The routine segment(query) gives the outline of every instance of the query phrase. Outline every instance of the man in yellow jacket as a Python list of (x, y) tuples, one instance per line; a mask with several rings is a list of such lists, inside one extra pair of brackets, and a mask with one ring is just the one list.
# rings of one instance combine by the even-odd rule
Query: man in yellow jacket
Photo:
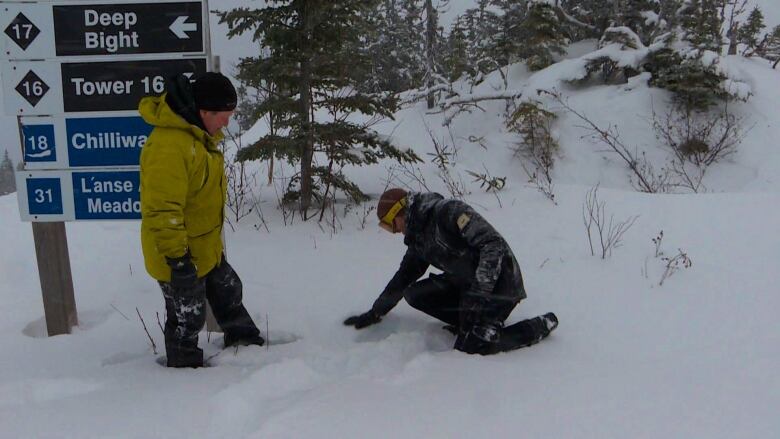
[(168, 367), (199, 367), (203, 365), (203, 352), (198, 346), (198, 334), (205, 322), (207, 299), (224, 334), (224, 346), (240, 344), (264, 345), (264, 340), (242, 303), (242, 282), (225, 258), (222, 238), (223, 214), (226, 192), (226, 177), (224, 171), (224, 158), (217, 145), (223, 138), (222, 128), (226, 127), (237, 103), (236, 92), (229, 79), (218, 73), (209, 72), (191, 82), (182, 74), (168, 81), (166, 93), (159, 97), (146, 97), (139, 103), (139, 112), (145, 121), (154, 127), (143, 149), (140, 161), (142, 222), (141, 238), (146, 270), (160, 283), (166, 307), (165, 341)]

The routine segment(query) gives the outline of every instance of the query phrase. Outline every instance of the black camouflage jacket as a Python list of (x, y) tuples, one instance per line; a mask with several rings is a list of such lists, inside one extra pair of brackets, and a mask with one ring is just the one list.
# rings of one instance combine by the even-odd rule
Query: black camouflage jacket
[[(431, 265), (454, 278), (458, 284), (463, 286), (467, 294), (488, 299), (499, 299), (517, 302), (526, 297), (519, 266), (506, 241), (485, 219), (464, 202), (454, 199), (444, 199), (439, 193), (409, 193), (410, 202), (406, 210), (406, 232), (404, 242), (407, 246), (407, 251), (398, 270), (374, 303), (372, 310), (381, 316), (390, 311), (402, 298), (404, 289), (421, 277)], [(503, 276), (500, 289), (496, 284), (503, 271)]]

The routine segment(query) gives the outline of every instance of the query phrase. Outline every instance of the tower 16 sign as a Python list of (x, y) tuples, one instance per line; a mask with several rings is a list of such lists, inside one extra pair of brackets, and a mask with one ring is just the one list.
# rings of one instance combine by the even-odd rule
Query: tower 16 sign
[(104, 4), (74, 3), (60, 4), (64, 2), (42, 3), (3, 3), (0, 24), (3, 34), (3, 59), (44, 59), (59, 56), (120, 55), (166, 53), (184, 53), (201, 54), (205, 52), (204, 14), (203, 5), (200, 1), (182, 2), (162, 2), (149, 3), (120, 3)]
[(6, 113), (21, 115), (47, 115), (77, 112), (96, 112), (135, 110), (141, 98), (150, 95), (159, 95), (164, 91), (165, 79), (175, 74), (200, 75), (206, 71), (207, 63), (205, 58), (190, 58), (186, 59), (131, 60), (94, 62), (57, 62), (53, 61), (1, 62), (3, 80), (13, 90), (5, 90), (4, 96)]

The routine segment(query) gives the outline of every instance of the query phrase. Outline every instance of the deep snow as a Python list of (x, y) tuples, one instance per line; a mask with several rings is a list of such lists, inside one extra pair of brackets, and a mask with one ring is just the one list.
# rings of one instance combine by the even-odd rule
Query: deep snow
[[(47, 338), (30, 224), (19, 222), (16, 195), (0, 197), (0, 346), (0, 437), (145, 438), (201, 437), (216, 438), (485, 438), (509, 436), (579, 438), (771, 438), (780, 436), (780, 376), (780, 336), (778, 283), (780, 202), (777, 101), (779, 74), (760, 61), (731, 58), (727, 63), (759, 93), (736, 108), (753, 127), (736, 155), (710, 169), (706, 194), (645, 195), (631, 190), (626, 168), (584, 133), (576, 119), (563, 113), (554, 127), (563, 147), (554, 172), (556, 206), (530, 185), (510, 149), (513, 139), (500, 124), (504, 103), (485, 103), (482, 110), (456, 118), (450, 131), (441, 126), (442, 114), (429, 114), (418, 104), (375, 129), (430, 160), (431, 136), (457, 146), (457, 163), (452, 171), (472, 192), (466, 198), (502, 233), (512, 247), (523, 270), (528, 296), (510, 316), (509, 323), (549, 311), (556, 312), (562, 323), (549, 339), (534, 347), (491, 357), (473, 357), (450, 350), (454, 339), (437, 322), (402, 303), (378, 325), (357, 332), (340, 324), (345, 316), (367, 310), (397, 267), (404, 250), (401, 240), (378, 229), (368, 204), (344, 212), (339, 205), (337, 233), (313, 222), (284, 225), (273, 188), (258, 184), (256, 191), (268, 232), (255, 214), (226, 234), (228, 258), (243, 280), (246, 307), (272, 340), (298, 340), (272, 347), (221, 351), (221, 335), (201, 333), (201, 341), (212, 367), (198, 370), (170, 370), (159, 366), (135, 309), (141, 314), (159, 350), (163, 342), (156, 316), (164, 311), (160, 290), (144, 271), (137, 222), (83, 222), (66, 224), (80, 325), (69, 335)], [(663, 107), (665, 94), (640, 84), (576, 89), (562, 85), (572, 104), (601, 124), (615, 124), (630, 143), (662, 163), (664, 155), (647, 123), (651, 105)], [(591, 256), (581, 214), (586, 193), (598, 182), (607, 213), (619, 220), (639, 216), (622, 243), (606, 260)], [(370, 193), (376, 195), (385, 187), (389, 164), (349, 172)], [(694, 266), (675, 272), (660, 285), (665, 265), (652, 241), (662, 229), (664, 257), (686, 252)], [(496, 195), (483, 193), (465, 170), (485, 171), (507, 178), (507, 187)], [(513, 88), (556, 81), (549, 70), (532, 77), (519, 65), (509, 71)], [(430, 162), (420, 168), (430, 188), (446, 192)], [(475, 92), (489, 93), (497, 82), (493, 77)], [(487, 150), (468, 140), (469, 136), (482, 137)], [(255, 170), (259, 181), (265, 180), (263, 165)], [(396, 174), (395, 182), (415, 183)]]

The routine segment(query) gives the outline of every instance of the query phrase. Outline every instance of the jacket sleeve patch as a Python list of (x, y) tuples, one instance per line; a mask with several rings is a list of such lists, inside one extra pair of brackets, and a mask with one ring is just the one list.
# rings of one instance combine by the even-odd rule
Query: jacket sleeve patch
[(463, 213), (458, 217), (457, 221), (457, 225), (459, 229), (459, 230), (463, 231), (463, 230), (470, 221), (470, 219), (471, 219), (469, 215), (465, 213)]

